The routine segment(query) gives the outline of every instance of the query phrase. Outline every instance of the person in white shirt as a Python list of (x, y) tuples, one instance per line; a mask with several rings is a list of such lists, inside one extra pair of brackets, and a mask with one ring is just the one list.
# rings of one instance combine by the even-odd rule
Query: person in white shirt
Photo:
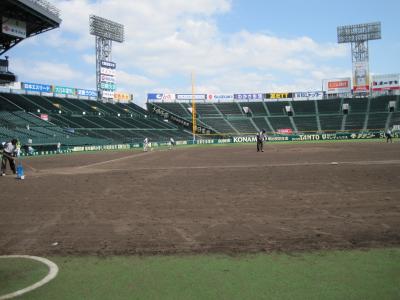
[(175, 140), (171, 137), (170, 140), (169, 145), (170, 143), (169, 148), (170, 149), (172, 149), (176, 144)]
[(14, 161), (18, 151), (17, 144), (18, 143), (17, 139), (12, 139), (14, 140), (5, 143), (3, 147), (2, 159), (1, 164), (1, 176), (5, 176), (6, 174), (6, 168), (7, 160), (14, 175), (16, 172), (15, 161)]
[(149, 139), (146, 137), (144, 140), (143, 147), (143, 151), (146, 152), (148, 151), (149, 143)]

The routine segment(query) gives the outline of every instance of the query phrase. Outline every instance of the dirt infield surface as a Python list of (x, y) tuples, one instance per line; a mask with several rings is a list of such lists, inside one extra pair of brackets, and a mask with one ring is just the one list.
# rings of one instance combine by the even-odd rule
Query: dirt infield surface
[(32, 158), (23, 160), (27, 177), (22, 182), (11, 176), (0, 177), (1, 196), (0, 205), (0, 254), (61, 255), (90, 254), (111, 255), (134, 254), (220, 252), (234, 253), (281, 250), (286, 251), (400, 246), (400, 144), (372, 143), (315, 143), (309, 144), (267, 144), (265, 153), (255, 153), (255, 145), (240, 146), (184, 148), (144, 153), (137, 151), (91, 153)]

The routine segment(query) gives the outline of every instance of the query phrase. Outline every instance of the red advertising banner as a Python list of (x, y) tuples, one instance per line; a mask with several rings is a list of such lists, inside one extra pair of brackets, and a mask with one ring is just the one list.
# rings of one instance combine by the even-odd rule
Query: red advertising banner
[(349, 88), (349, 81), (345, 80), (341, 81), (336, 81), (328, 82), (328, 88), (331, 89), (345, 88)]
[(293, 132), (294, 131), (290, 128), (286, 128), (282, 129), (278, 129), (277, 132), (280, 134), (292, 134)]
[(354, 86), (353, 88), (354, 92), (368, 92), (369, 90), (369, 86), (367, 85), (365, 86)]

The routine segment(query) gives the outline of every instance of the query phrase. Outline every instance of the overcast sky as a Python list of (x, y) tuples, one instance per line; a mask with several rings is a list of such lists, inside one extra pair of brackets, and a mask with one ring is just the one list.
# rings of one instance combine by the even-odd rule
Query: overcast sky
[(351, 76), (350, 45), (337, 45), (336, 26), (382, 21), (382, 40), (370, 42), (370, 71), (375, 74), (400, 73), (400, 0), (337, 0), (333, 1), (317, 0), (144, 0), (51, 0), (61, 11), (62, 24), (59, 28), (24, 41), (8, 52), (11, 61), (10, 70), (19, 75), (19, 81), (50, 84), (91, 89), (95, 89), (95, 38), (89, 34), (88, 22), (90, 14), (95, 14), (123, 24), (125, 28), (125, 43), (113, 43), (113, 60), (117, 65), (117, 90), (133, 93), (137, 104), (143, 105), (149, 92), (191, 93), (191, 72), (195, 72), (196, 92), (209, 93), (236, 93), (302, 91), (321, 90), (321, 79)]

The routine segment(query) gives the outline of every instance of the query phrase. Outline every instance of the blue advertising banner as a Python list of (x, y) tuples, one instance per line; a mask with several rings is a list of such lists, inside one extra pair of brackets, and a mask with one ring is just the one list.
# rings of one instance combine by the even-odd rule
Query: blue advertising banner
[(52, 86), (50, 85), (41, 84), (31, 83), (22, 83), (22, 88), (27, 91), (43, 92), (50, 93), (52, 92)]
[(175, 94), (167, 93), (168, 94), (158, 93), (148, 93), (147, 95), (147, 99), (150, 100), (157, 100), (168, 101), (172, 101), (176, 99)]
[(93, 97), (97, 97), (97, 91), (93, 90), (77, 89), (76, 90), (76, 95), (81, 96)]
[(163, 96), (163, 94), (161, 93), (148, 93), (147, 95), (147, 99), (150, 100), (161, 100)]

